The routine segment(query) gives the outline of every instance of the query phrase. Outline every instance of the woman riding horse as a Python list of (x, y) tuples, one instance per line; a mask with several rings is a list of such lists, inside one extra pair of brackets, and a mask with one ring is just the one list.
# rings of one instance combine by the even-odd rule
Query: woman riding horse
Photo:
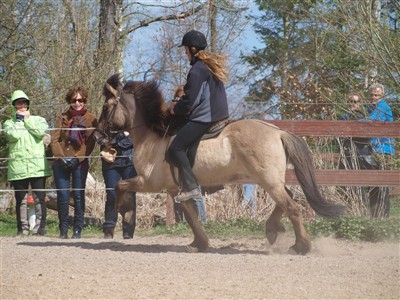
[(200, 187), (192, 170), (194, 161), (190, 161), (189, 157), (194, 157), (193, 152), (195, 153), (202, 137), (214, 123), (229, 118), (227, 99), (224, 84), (227, 78), (227, 69), (225, 63), (225, 57), (204, 50), (207, 46), (207, 42), (205, 37), (200, 31), (192, 30), (185, 34), (179, 47), (183, 47), (192, 67), (189, 72), (187, 77), (187, 81), (184, 87), (184, 94), (179, 101), (172, 101), (169, 107), (171, 115), (186, 116), (186, 123), (180, 128), (168, 149), (166, 156), (167, 161), (172, 165), (178, 168), (181, 186), (181, 190), (179, 195), (175, 197), (176, 202), (202, 198)]

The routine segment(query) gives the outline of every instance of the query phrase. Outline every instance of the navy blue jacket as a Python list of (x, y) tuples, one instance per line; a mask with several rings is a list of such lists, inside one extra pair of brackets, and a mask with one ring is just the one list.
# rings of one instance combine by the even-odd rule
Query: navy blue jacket
[(194, 58), (191, 62), (192, 67), (189, 72), (187, 77), (187, 81), (184, 87), (185, 95), (177, 103), (174, 108), (175, 115), (187, 116), (188, 120), (204, 123), (216, 122), (225, 119), (229, 117), (227, 98), (225, 90), (224, 84), (214, 76), (208, 67), (201, 60)]
[(132, 142), (130, 136), (125, 136), (123, 132), (119, 132), (110, 142), (113, 148), (117, 151), (117, 155), (115, 160), (113, 163), (109, 163), (103, 160), (102, 159), (103, 164), (102, 165), (103, 169), (109, 169), (115, 167), (124, 167), (133, 165), (133, 157), (134, 151)]

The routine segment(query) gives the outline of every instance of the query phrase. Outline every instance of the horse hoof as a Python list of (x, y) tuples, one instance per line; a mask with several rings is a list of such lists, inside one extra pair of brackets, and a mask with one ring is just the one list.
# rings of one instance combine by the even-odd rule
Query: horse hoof
[(197, 253), (201, 251), (198, 249), (198, 248), (190, 246), (189, 244), (187, 247), (187, 252), (192, 253)]
[(310, 251), (311, 247), (310, 243), (296, 243), (296, 244), (291, 247), (290, 246), (289, 253), (293, 253), (299, 255), (305, 255)]
[(276, 242), (278, 234), (276, 231), (267, 231), (266, 233), (266, 237), (270, 245), (272, 245)]
[(280, 222), (278, 223), (267, 222), (265, 229), (266, 236), (269, 243), (272, 245), (276, 242), (278, 235), (279, 232), (285, 232), (285, 228), (284, 227)]
[(208, 246), (203, 246), (195, 241), (194, 241), (186, 247), (189, 253), (194, 253), (203, 252), (203, 253), (207, 252)]

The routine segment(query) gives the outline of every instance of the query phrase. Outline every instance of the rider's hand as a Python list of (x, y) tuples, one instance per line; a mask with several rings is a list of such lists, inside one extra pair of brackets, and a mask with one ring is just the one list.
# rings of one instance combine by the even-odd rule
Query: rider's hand
[(177, 102), (171, 102), (169, 105), (169, 110), (171, 115), (175, 115), (174, 108)]

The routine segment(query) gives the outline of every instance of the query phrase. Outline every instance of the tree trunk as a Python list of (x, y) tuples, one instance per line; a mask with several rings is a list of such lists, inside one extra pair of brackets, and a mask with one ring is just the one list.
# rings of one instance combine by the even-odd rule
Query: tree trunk
[(97, 51), (97, 66), (102, 66), (104, 63), (111, 62), (107, 65), (111, 66), (110, 74), (118, 72), (123, 73), (123, 45), (125, 37), (120, 35), (123, 19), (122, 10), (123, 0), (100, 0), (99, 32), (99, 35)]

